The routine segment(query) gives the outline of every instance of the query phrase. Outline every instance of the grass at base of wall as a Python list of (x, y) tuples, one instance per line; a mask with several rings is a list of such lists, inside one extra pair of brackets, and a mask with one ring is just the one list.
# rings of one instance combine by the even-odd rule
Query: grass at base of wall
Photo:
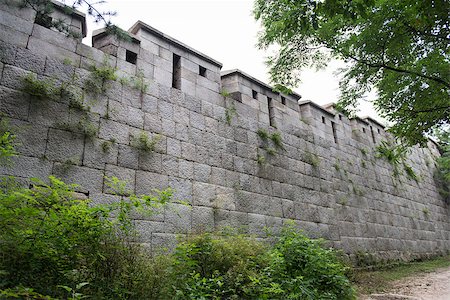
[(385, 267), (374, 270), (354, 270), (352, 280), (356, 288), (358, 295), (364, 294), (366, 295), (381, 292), (386, 292), (391, 288), (394, 281), (411, 276), (415, 276), (419, 274), (432, 272), (440, 268), (450, 267), (450, 255), (441, 257), (437, 257), (429, 260), (404, 263), (389, 267)]

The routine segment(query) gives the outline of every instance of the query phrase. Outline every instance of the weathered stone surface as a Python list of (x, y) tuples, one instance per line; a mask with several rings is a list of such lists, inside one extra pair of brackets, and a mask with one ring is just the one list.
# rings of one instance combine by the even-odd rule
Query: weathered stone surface
[[(140, 32), (141, 44), (131, 48), (137, 55), (137, 64), (125, 61), (125, 47), (118, 48), (116, 57), (80, 43), (59, 33), (34, 24), (34, 14), (28, 10), (10, 9), (0, 3), (0, 111), (10, 119), (10, 125), (17, 137), (19, 156), (12, 158), (12, 165), (0, 167), (0, 174), (16, 176), (24, 186), (29, 185), (31, 176), (45, 180), (51, 174), (81, 185), (79, 191), (93, 199), (95, 203), (111, 203), (130, 193), (149, 194), (155, 189), (174, 188), (174, 200), (186, 201), (189, 205), (174, 204), (152, 216), (133, 214), (136, 226), (141, 233), (140, 241), (154, 249), (174, 248), (177, 234), (192, 231), (209, 231), (229, 226), (263, 237), (267, 231), (277, 234), (289, 220), (294, 220), (297, 227), (312, 237), (324, 237), (347, 253), (370, 251), (382, 259), (401, 257), (407, 259), (442, 253), (450, 249), (449, 211), (433, 180), (434, 158), (440, 154), (432, 142), (426, 148), (413, 148), (406, 161), (420, 178), (418, 183), (402, 173), (395, 179), (391, 164), (375, 157), (377, 144), (390, 137), (378, 123), (370, 119), (351, 119), (308, 102), (297, 103), (296, 95), (280, 95), (251, 77), (238, 71), (220, 75), (220, 65), (194, 50), (187, 51), (174, 40), (165, 40), (146, 31)], [(66, 80), (89, 108), (90, 113), (75, 109), (66, 98), (40, 99), (22, 93), (23, 77), (30, 73), (56, 84)], [(118, 68), (117, 74), (131, 79), (104, 82), (105, 91), (96, 96), (86, 89), (85, 82), (92, 77), (91, 65), (101, 66), (105, 63)], [(160, 137), (152, 152), (137, 148), (135, 140), (144, 131), (150, 138), (159, 133)], [(78, 133), (77, 122), (86, 118), (100, 131), (91, 138)], [(172, 87), (173, 53), (181, 56), (180, 89)], [(104, 175), (126, 181), (125, 191), (115, 191), (110, 188)], [(135, 86), (133, 79), (137, 72), (142, 74), (146, 89)], [(205, 67), (207, 71), (200, 75), (199, 66)], [(222, 96), (219, 91), (229, 92), (229, 97)]]

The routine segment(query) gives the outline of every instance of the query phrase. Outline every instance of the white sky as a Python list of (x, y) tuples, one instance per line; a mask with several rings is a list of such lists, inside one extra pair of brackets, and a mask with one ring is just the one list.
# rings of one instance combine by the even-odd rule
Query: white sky
[[(138, 19), (222, 63), (222, 70), (239, 69), (269, 84), (267, 68), (264, 62), (269, 53), (256, 49), (257, 33), (261, 29), (252, 16), (253, 0), (115, 0), (108, 0), (103, 6), (105, 10), (117, 11), (117, 16), (112, 19), (113, 23), (127, 31)], [(336, 102), (339, 94), (338, 85), (338, 76), (332, 73), (343, 63), (334, 60), (324, 71), (306, 70), (302, 73), (302, 83), (294, 90), (301, 95), (303, 100), (311, 100), (321, 105), (331, 102)], [(90, 36), (93, 29), (104, 27), (101, 23), (95, 24), (88, 17), (88, 37), (83, 41), (90, 45)], [(362, 103), (360, 115), (369, 115), (376, 118), (376, 114), (369, 103)]]

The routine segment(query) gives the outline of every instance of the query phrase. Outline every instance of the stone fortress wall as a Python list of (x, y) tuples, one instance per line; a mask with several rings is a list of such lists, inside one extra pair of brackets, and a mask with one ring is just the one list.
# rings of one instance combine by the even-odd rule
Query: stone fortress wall
[[(79, 192), (98, 202), (118, 200), (105, 183), (105, 176), (115, 176), (127, 182), (127, 188), (138, 194), (148, 193), (154, 188), (174, 187), (176, 198), (189, 202), (189, 206), (176, 204), (152, 217), (136, 217), (136, 224), (142, 235), (142, 241), (152, 247), (173, 245), (177, 234), (198, 230), (211, 230), (226, 226), (241, 227), (249, 233), (264, 236), (266, 226), (276, 233), (287, 220), (293, 220), (311, 236), (324, 238), (347, 253), (370, 252), (387, 259), (412, 258), (444, 253), (450, 251), (450, 209), (438, 192), (433, 180), (434, 156), (440, 155), (432, 142), (428, 148), (414, 148), (407, 161), (420, 179), (416, 182), (404, 174), (393, 178), (393, 166), (384, 160), (375, 158), (375, 146), (389, 137), (381, 125), (370, 118), (348, 119), (330, 106), (322, 107), (310, 101), (300, 101), (300, 94), (286, 95), (273, 92), (271, 87), (237, 69), (220, 73), (222, 65), (213, 59), (139, 21), (129, 31), (132, 41), (120, 41), (101, 30), (93, 33), (93, 48), (82, 44), (80, 39), (67, 37), (63, 34), (36, 24), (34, 10), (16, 8), (14, 0), (0, 3), (0, 111), (8, 116), (21, 144), (18, 148), (20, 155), (13, 159), (14, 165), (0, 168), (0, 173), (19, 177), (26, 185), (31, 177), (46, 178), (52, 174), (70, 183), (79, 183)], [(70, 83), (70, 88), (79, 94), (90, 111), (82, 111), (64, 98), (38, 100), (23, 91), (23, 77), (31, 73), (38, 78)], [(141, 80), (140, 88), (122, 79), (108, 82), (105, 91), (94, 97), (86, 85), (93, 65), (101, 66), (106, 63), (117, 68), (118, 77)], [(62, 10), (55, 12), (83, 36), (86, 32), (84, 14), (63, 15)], [(155, 145), (155, 151), (143, 151), (132, 143), (143, 131), (151, 138), (158, 134), (160, 139)], [(282, 138), (281, 150), (272, 140), (259, 137), (262, 129), (270, 135), (280, 133)], [(89, 137), (77, 123), (88, 122), (95, 130)]]

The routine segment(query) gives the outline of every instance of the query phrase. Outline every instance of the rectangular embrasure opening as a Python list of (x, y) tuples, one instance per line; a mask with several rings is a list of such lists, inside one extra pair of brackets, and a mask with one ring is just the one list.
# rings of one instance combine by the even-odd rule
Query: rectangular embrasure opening
[(206, 77), (206, 71), (207, 69), (205, 67), (199, 66), (199, 75), (203, 77)]
[(274, 114), (273, 99), (269, 97), (267, 97), (268, 101), (268, 106), (269, 118), (269, 122), (270, 126), (274, 127), (274, 118), (275, 118)]
[(175, 54), (173, 54), (173, 63), (172, 82), (172, 87), (177, 89), (181, 89), (181, 58), (179, 55)]
[(135, 64), (137, 63), (137, 53), (133, 52), (129, 50), (126, 50), (126, 61), (130, 63)]

